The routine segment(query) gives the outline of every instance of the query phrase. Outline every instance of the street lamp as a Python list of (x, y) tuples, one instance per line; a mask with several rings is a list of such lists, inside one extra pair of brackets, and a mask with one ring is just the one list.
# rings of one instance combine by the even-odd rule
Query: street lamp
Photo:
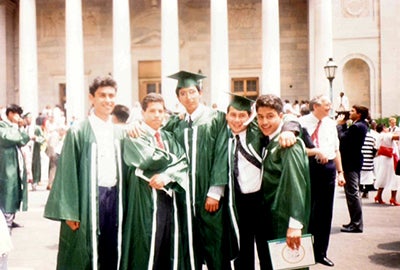
[[(333, 103), (333, 95), (332, 82), (335, 77), (335, 74), (337, 67), (336, 63), (333, 60), (333, 58), (329, 58), (324, 68), (326, 76), (329, 81), (330, 85), (330, 98), (332, 105)], [(331, 109), (331, 114), (333, 114), (333, 109)]]

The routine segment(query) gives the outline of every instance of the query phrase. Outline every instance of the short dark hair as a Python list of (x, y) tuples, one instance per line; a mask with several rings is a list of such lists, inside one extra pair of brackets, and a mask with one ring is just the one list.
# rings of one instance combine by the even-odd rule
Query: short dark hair
[(261, 95), (257, 98), (256, 103), (256, 110), (257, 112), (260, 107), (267, 107), (273, 109), (278, 113), (282, 113), (283, 111), (283, 104), (282, 100), (278, 96), (271, 94), (267, 94), (265, 95)]
[(95, 92), (99, 89), (97, 88), (109, 86), (114, 88), (117, 92), (117, 85), (116, 81), (110, 76), (109, 75), (102, 77), (99, 76), (95, 78), (89, 87), (89, 92), (93, 97), (95, 94)]
[(111, 114), (115, 116), (117, 120), (121, 123), (126, 123), (130, 115), (130, 110), (127, 106), (120, 104), (116, 104), (118, 105), (115, 105), (113, 110)]
[(162, 103), (165, 110), (165, 103), (163, 97), (159, 94), (155, 93), (151, 93), (147, 95), (143, 98), (141, 105), (143, 111), (146, 111), (147, 108), (149, 103), (154, 102), (158, 103)]
[(356, 110), (356, 112), (360, 114), (360, 120), (365, 120), (369, 115), (369, 109), (367, 107), (360, 105), (355, 105), (351, 106)]
[(17, 114), (22, 115), (23, 111), (21, 107), (19, 105), (15, 104), (9, 104), (6, 109), (6, 116), (7, 114), (7, 117), (10, 112), (15, 113), (19, 113)]

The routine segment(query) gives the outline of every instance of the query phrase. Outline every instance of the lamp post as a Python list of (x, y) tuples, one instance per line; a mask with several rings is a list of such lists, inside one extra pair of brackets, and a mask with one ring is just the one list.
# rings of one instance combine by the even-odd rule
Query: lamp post
[[(335, 74), (337, 67), (336, 63), (333, 60), (333, 58), (329, 58), (324, 68), (326, 76), (326, 77), (329, 81), (330, 85), (330, 99), (333, 107), (333, 95), (332, 82), (335, 77)], [(331, 115), (333, 115), (333, 108), (331, 108)]]

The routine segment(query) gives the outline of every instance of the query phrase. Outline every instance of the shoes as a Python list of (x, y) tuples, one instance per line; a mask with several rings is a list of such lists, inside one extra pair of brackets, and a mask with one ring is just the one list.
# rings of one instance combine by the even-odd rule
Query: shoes
[(378, 198), (377, 195), (374, 199), (375, 203), (380, 204), (387, 204), (381, 199), (383, 198)]
[(364, 198), (369, 198), (369, 194), (367, 192), (363, 192), (361, 197)]
[(399, 204), (395, 199), (390, 199), (390, 205), (395, 206), (400, 206), (400, 202)]
[(323, 258), (316, 258), (316, 262), (317, 262), (324, 265), (332, 267), (334, 266), (334, 264), (331, 260), (326, 257), (321, 257)]
[(19, 228), (23, 227), (23, 226), (15, 222), (12, 222), (11, 227), (12, 228)]
[(360, 229), (353, 225), (349, 225), (351, 226), (341, 228), (341, 232), (354, 233), (361, 233), (364, 231)]
[(353, 223), (349, 223), (347, 224), (343, 224), (342, 226), (343, 228), (347, 228), (353, 225), (351, 224)]

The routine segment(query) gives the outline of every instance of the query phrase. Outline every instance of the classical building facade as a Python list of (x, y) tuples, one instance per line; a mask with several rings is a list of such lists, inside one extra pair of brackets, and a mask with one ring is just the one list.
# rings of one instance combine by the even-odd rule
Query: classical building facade
[[(67, 110), (68, 117), (84, 117), (88, 110), (88, 86), (95, 76), (111, 74), (119, 83), (118, 102), (131, 106), (149, 92), (162, 92), (170, 109), (176, 111), (175, 82), (167, 76), (181, 69), (204, 74), (207, 78), (203, 80), (203, 101), (207, 104), (215, 103), (224, 110), (229, 98), (226, 92), (234, 92), (251, 97), (264, 93), (274, 93), (289, 101), (309, 99), (317, 94), (331, 94), (336, 107), (339, 92), (344, 91), (351, 104), (360, 104), (370, 107), (373, 118), (399, 114), (398, 104), (400, 100), (397, 87), (400, 80), (400, 55), (398, 45), (400, 41), (400, 1), (394, 0), (188, 0), (8, 0), (0, 0), (0, 105), (19, 103), (27, 110), (37, 113), (47, 105), (53, 106), (59, 104)], [(328, 58), (333, 58), (338, 67), (331, 88), (323, 70)]]

